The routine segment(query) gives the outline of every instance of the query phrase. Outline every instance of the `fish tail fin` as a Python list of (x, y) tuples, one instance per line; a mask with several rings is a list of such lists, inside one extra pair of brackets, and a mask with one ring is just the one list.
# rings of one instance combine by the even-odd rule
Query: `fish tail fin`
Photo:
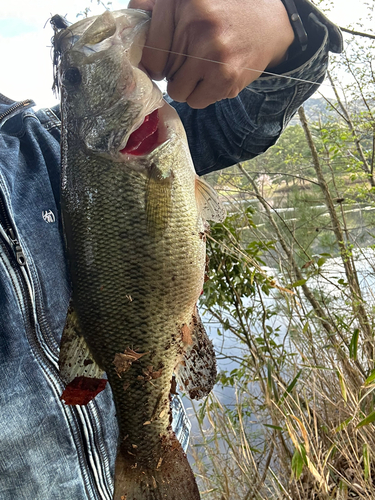
[(136, 457), (131, 455), (120, 448), (117, 455), (115, 470), (115, 484), (113, 500), (200, 500), (200, 494), (192, 471), (186, 455), (177, 439), (174, 438), (173, 445), (163, 452), (163, 455), (155, 466), (148, 468), (144, 465), (137, 464)]

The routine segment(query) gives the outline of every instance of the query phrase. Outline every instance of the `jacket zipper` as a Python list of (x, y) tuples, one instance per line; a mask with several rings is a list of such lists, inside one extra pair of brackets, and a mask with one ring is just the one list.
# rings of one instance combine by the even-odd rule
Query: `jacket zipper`
[(25, 108), (26, 107), (33, 103), (34, 102), (30, 99), (26, 99), (15, 104), (9, 108), (3, 113), (0, 116), (0, 122), (5, 118), (7, 117), (19, 109)]
[(16, 238), (12, 227), (6, 211), (2, 197), (0, 195), (0, 225), (3, 221), (4, 230), (7, 235), (15, 254), (17, 262), (20, 266), (25, 266), (26, 260), (19, 242)]
[[(13, 252), (11, 252), (3, 246), (10, 263), (12, 259), (14, 263), (12, 266), (13, 270), (16, 274), (18, 280), (24, 306), (24, 313), (28, 316), (27, 323), (27, 328), (34, 341), (36, 347), (39, 343), (36, 337), (33, 313), (35, 305), (37, 317), (41, 316), (41, 311), (37, 303), (36, 298), (33, 299), (33, 293), (29, 282), (28, 271), (26, 265), (26, 259), (21, 246), (15, 234), (5, 206), (3, 198), (0, 193), (0, 233), (4, 232), (7, 239)], [(109, 498), (110, 495), (107, 480), (107, 475), (103, 468), (99, 464), (93, 465), (90, 460), (85, 451), (89, 445), (90, 439), (87, 435), (88, 444), (84, 443), (84, 435), (89, 431), (88, 427), (81, 435), (75, 433), (75, 439), (77, 439), (80, 445), (80, 450), (77, 446), (86, 487), (89, 489), (88, 497), (99, 495), (104, 498)], [(80, 416), (76, 415), (73, 411), (71, 415), (76, 422), (77, 430), (81, 427), (88, 424), (82, 414), (78, 412)], [(98, 471), (95, 473), (96, 468), (102, 471), (103, 477), (101, 481), (95, 480)], [(92, 410), (88, 408), (81, 411), (91, 416)], [(93, 439), (96, 440), (96, 432), (94, 426), (91, 431)], [(92, 467), (92, 477), (86, 473)], [(16, 260), (19, 267), (15, 264), (14, 260)], [(41, 329), (43, 325), (39, 322)], [(57, 385), (52, 381), (53, 385)]]
[[(3, 249), (17, 281), (14, 285), (20, 294), (19, 299), (23, 305), (22, 309), (25, 316), (25, 327), (36, 350), (35, 354), (43, 366), (47, 362), (45, 374), (57, 392), (61, 389), (58, 381), (53, 373), (57, 368), (55, 362), (51, 360), (49, 354), (40, 352), (40, 341), (37, 335), (35, 322), (37, 322), (41, 333), (50, 351), (54, 351), (49, 342), (49, 327), (42, 310), (38, 304), (38, 299), (34, 294), (32, 280), (22, 248), (17, 238), (2, 196), (0, 191), (0, 233), (8, 245), (2, 245), (0, 239), (0, 245)], [(109, 473), (108, 464), (105, 466), (90, 458), (95, 449), (94, 443), (98, 437), (98, 432), (101, 424), (94, 410), (89, 407), (75, 411), (66, 411), (68, 420), (72, 419), (75, 423), (75, 431), (72, 430), (72, 436), (76, 444), (81, 470), (86, 490), (89, 498), (108, 500), (112, 497), (112, 479)], [(0, 127), (2, 121), (33, 105), (34, 101), (27, 99), (14, 104), (0, 115)], [(92, 419), (96, 424), (89, 423)], [(48, 359), (51, 364), (48, 369)]]
[[(34, 311), (35, 301), (31, 287), (28, 282), (29, 280), (26, 265), (26, 260), (18, 241), (15, 237), (14, 232), (11, 225), (0, 194), (0, 233), (2, 233), (5, 239), (4, 244), (0, 239), (0, 245), (5, 253), (5, 256), (14, 274), (12, 280), (16, 280), (13, 285), (17, 291), (25, 323), (25, 329), (30, 340), (32, 339), (34, 353), (41, 364), (45, 365), (46, 361), (40, 351), (39, 342), (37, 338)], [(90, 469), (89, 459), (86, 454), (85, 431), (80, 430), (84, 423), (81, 415), (79, 417), (73, 410), (69, 416), (75, 421), (75, 431), (72, 431), (74, 441), (75, 440), (85, 486), (87, 490), (88, 498), (100, 498), (98, 493), (99, 487), (95, 483), (95, 479), (88, 472)], [(49, 367), (45, 373), (50, 380), (55, 390), (59, 392), (58, 384), (51, 376), (51, 367)], [(87, 409), (83, 411), (91, 411)]]
[[(43, 354), (38, 337), (36, 321), (39, 326), (40, 332), (52, 354), (54, 350), (49, 343), (50, 330), (42, 309), (38, 304), (38, 297), (34, 296), (32, 270), (28, 268), (25, 255), (17, 238), (3, 198), (0, 191), (0, 233), (7, 244), (3, 245), (0, 237), (0, 245), (3, 249), (4, 255), (13, 271), (14, 287), (18, 291), (20, 303), (25, 317), (25, 328), (32, 343), (34, 352), (40, 363), (45, 366), (45, 375), (50, 381), (57, 394), (61, 388), (58, 381), (55, 377), (54, 373), (57, 368), (55, 363), (47, 352)], [(96, 457), (95, 444), (99, 434), (100, 422), (95, 410), (89, 407), (73, 411), (66, 409), (66, 417), (75, 422), (72, 429), (72, 437), (75, 442), (81, 470), (88, 498), (103, 499), (109, 500), (112, 496), (112, 479), (109, 474), (108, 464), (102, 465), (100, 460), (98, 464), (96, 459), (90, 458), (93, 452)], [(4, 113), (0, 114), (0, 127), (2, 121), (33, 105), (34, 101), (28, 99), (16, 103), (8, 108)], [(51, 364), (49, 367), (48, 359)]]

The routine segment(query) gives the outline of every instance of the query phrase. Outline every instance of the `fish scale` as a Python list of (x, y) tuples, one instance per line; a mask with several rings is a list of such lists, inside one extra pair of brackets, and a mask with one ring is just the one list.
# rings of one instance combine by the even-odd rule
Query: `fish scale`
[[(174, 203), (170, 223), (164, 233), (159, 235), (150, 234), (145, 213), (145, 194), (148, 182), (147, 171), (129, 175), (127, 169), (118, 168), (119, 164), (101, 159), (90, 159), (90, 168), (87, 170), (87, 157), (73, 152), (79, 148), (72, 147), (68, 156), (66, 176), (69, 177), (69, 164), (85, 187), (77, 207), (76, 196), (65, 200), (65, 211), (69, 213), (69, 227), (73, 228), (69, 252), (74, 258), (72, 275), (74, 299), (80, 319), (80, 324), (90, 349), (108, 375), (117, 406), (121, 439), (128, 435), (130, 445), (144, 441), (149, 444), (151, 436), (156, 435), (161, 447), (160, 433), (143, 424), (151, 419), (158, 399), (162, 393), (165, 408), (169, 403), (170, 379), (183, 347), (179, 331), (180, 326), (190, 323), (193, 309), (202, 286), (202, 270), (204, 266), (204, 244), (199, 235), (203, 225), (198, 217), (194, 191), (190, 195), (192, 206), (187, 210), (184, 175), (175, 174)], [(113, 364), (115, 354), (124, 352), (128, 348), (135, 349), (140, 353), (151, 353), (141, 358), (120, 380)], [(138, 379), (149, 366), (164, 368), (160, 380), (152, 381), (159, 391), (148, 382), (140, 384)], [(164, 420), (157, 425), (166, 429), (169, 416), (167, 411)], [(87, 246), (95, 257), (94, 263), (87, 260)], [(192, 274), (191, 261), (196, 263), (197, 271)], [(75, 188), (67, 182), (66, 189), (68, 193)], [(136, 457), (142, 460), (142, 447)], [(124, 392), (124, 384), (130, 383), (130, 387)], [(122, 233), (131, 234), (131, 238), (124, 238)], [(144, 391), (148, 383), (153, 390)], [(82, 218), (83, 208), (88, 217)], [(131, 389), (137, 383), (141, 388)]]

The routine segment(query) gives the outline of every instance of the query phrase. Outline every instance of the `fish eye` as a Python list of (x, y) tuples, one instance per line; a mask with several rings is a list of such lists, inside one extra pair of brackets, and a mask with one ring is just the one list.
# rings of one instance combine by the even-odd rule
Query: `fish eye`
[(82, 81), (82, 77), (80, 72), (78, 68), (74, 67), (70, 67), (64, 72), (63, 77), (63, 84), (69, 84), (75, 86), (79, 85)]

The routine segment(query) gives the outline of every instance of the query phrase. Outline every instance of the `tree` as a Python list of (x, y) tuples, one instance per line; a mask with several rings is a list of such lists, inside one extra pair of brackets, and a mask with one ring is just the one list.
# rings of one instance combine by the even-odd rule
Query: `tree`
[[(231, 192), (231, 213), (224, 226), (214, 225), (208, 240), (211, 274), (201, 301), (204, 318), (215, 322), (224, 341), (219, 355), (236, 363), (235, 368), (220, 373), (218, 383), (225, 388), (232, 387), (236, 397), (232, 406), (224, 405), (218, 396), (210, 396), (197, 411), (202, 434), (195, 450), (196, 467), (207, 499), (332, 499), (354, 497), (369, 499), (375, 498), (375, 485), (372, 478), (375, 461), (374, 408), (374, 334), (375, 310), (373, 303), (374, 266), (373, 237), (375, 132), (373, 91), (374, 87), (374, 45), (371, 39), (351, 41), (342, 60), (338, 61), (330, 76), (337, 99), (328, 102), (329, 110), (311, 122), (302, 108), (299, 113), (300, 125), (295, 122), (272, 149), (257, 160), (238, 166), (218, 179), (217, 185)], [(340, 88), (336, 78), (340, 64), (352, 78), (352, 83)], [(224, 346), (234, 337), (242, 351), (234, 353)], [(272, 182), (260, 188), (259, 175), (268, 175)], [(361, 207), (360, 217), (354, 216)]]

